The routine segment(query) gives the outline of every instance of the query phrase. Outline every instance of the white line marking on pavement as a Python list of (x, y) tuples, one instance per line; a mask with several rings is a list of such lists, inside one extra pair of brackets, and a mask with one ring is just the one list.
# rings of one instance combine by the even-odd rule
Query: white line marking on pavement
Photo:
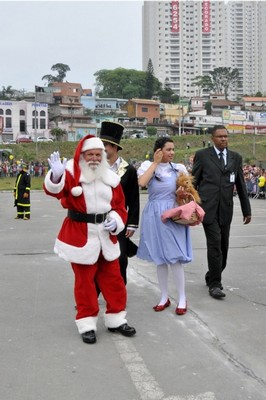
[(115, 344), (117, 350), (124, 364), (128, 371), (132, 381), (138, 392), (140, 396), (141, 400), (215, 400), (214, 393), (208, 392), (196, 395), (190, 395), (185, 397), (175, 396), (171, 396), (166, 398), (158, 383), (151, 374), (148, 369), (144, 361), (140, 355), (137, 351), (133, 343), (126, 338), (113, 336), (113, 340)]

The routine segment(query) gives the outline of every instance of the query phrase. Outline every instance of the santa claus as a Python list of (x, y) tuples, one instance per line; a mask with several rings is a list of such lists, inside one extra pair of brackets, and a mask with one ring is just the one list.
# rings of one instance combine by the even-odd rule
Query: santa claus
[(45, 178), (44, 189), (47, 194), (61, 200), (62, 206), (68, 210), (67, 216), (64, 220), (56, 240), (54, 250), (60, 257), (71, 263), (75, 277), (75, 284), (74, 291), (77, 311), (76, 320), (77, 328), (85, 343), (95, 343), (99, 308), (97, 293), (95, 283), (98, 285), (106, 301), (106, 311), (104, 315), (105, 325), (110, 332), (118, 332), (125, 336), (133, 336), (137, 331), (132, 327), (128, 326), (126, 318), (126, 288), (120, 273), (119, 259), (120, 251), (117, 235), (124, 229), (127, 217), (125, 206), (124, 196), (119, 177), (110, 169), (106, 159), (103, 142), (98, 138), (88, 135), (79, 142), (75, 152), (74, 158), (68, 161), (60, 158), (59, 152), (53, 152), (48, 160), (50, 169)]

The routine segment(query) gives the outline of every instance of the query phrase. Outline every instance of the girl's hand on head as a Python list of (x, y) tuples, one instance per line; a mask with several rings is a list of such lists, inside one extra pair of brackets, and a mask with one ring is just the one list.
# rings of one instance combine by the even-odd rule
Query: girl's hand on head
[(157, 149), (154, 154), (154, 162), (156, 163), (160, 163), (162, 161), (163, 155), (162, 149)]

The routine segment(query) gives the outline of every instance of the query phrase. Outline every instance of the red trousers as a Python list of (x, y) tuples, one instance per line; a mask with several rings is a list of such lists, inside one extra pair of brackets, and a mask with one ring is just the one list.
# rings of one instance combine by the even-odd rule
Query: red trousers
[(94, 265), (87, 265), (71, 263), (75, 276), (74, 294), (76, 303), (77, 311), (76, 320), (88, 317), (96, 317), (99, 311), (98, 296), (95, 284), (96, 283), (101, 291), (106, 303), (106, 313), (111, 313), (115, 314), (125, 310), (127, 298), (126, 288), (122, 277), (121, 277), (119, 261), (120, 260), (106, 261), (101, 254), (98, 260)]

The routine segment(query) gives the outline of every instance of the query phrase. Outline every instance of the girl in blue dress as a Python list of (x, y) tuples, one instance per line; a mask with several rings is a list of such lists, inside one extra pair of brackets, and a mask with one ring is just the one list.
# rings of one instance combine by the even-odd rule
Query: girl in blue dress
[(185, 314), (187, 310), (187, 304), (185, 290), (184, 264), (192, 261), (192, 248), (189, 227), (175, 223), (168, 219), (166, 223), (161, 222), (161, 216), (164, 211), (172, 208), (177, 207), (176, 198), (176, 182), (180, 173), (188, 173), (184, 165), (173, 163), (174, 153), (174, 144), (172, 139), (168, 137), (157, 138), (154, 147), (154, 161), (144, 161), (138, 169), (138, 178), (140, 187), (148, 187), (148, 201), (145, 206), (142, 215), (139, 248), (138, 247), (137, 257), (156, 264), (157, 270), (158, 281), (161, 292), (161, 298), (158, 304), (152, 308), (156, 311), (162, 311), (171, 304), (168, 295), (168, 266), (170, 266), (177, 291), (179, 296), (176, 309), (176, 314), (181, 315)]

